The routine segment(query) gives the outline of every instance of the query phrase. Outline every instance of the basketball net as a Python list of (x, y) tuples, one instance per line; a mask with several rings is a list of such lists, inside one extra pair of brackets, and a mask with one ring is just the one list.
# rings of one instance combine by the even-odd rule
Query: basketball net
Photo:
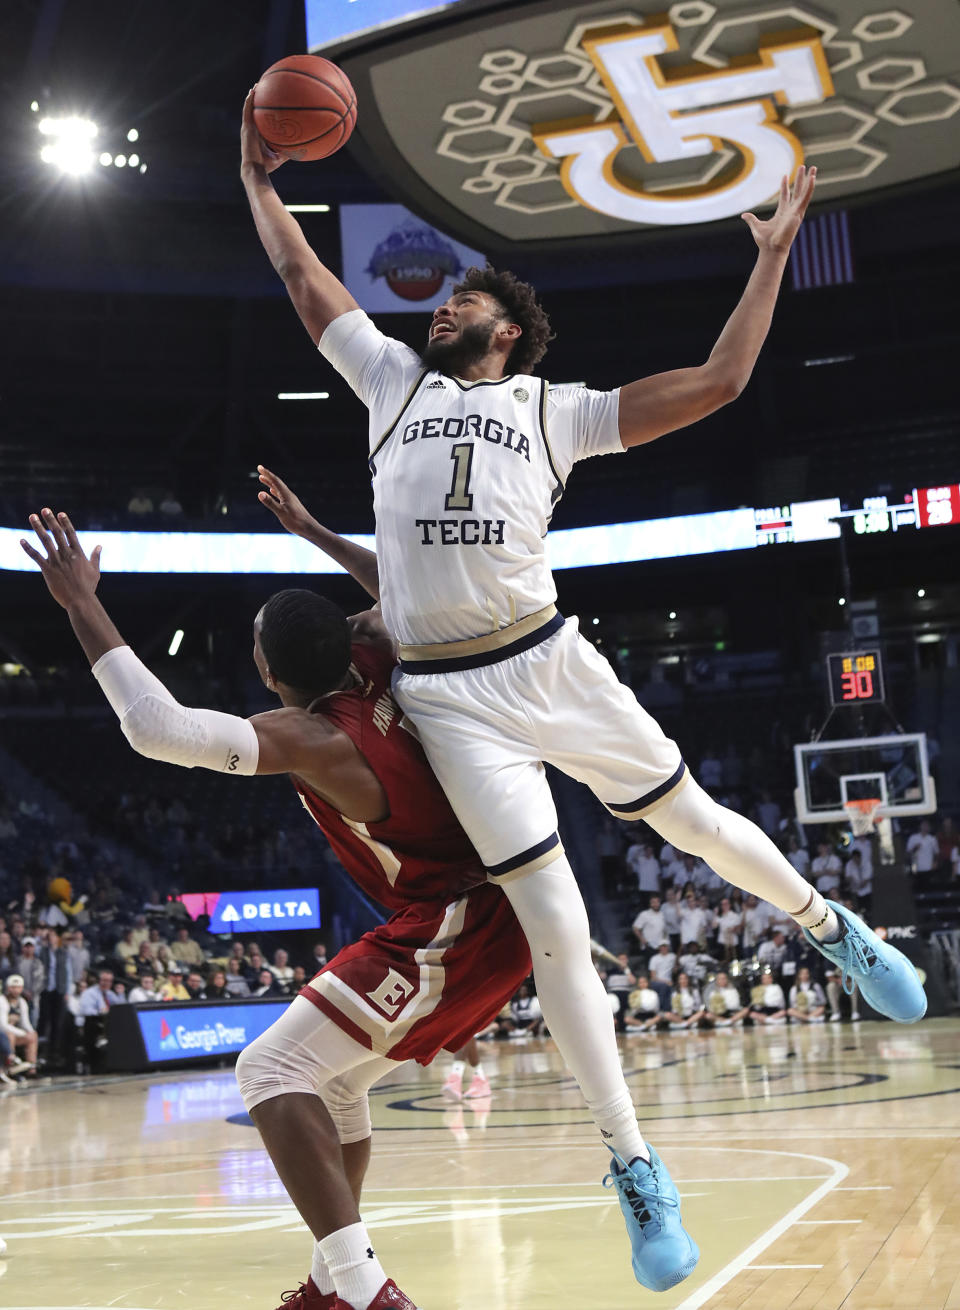
[(846, 800), (843, 807), (847, 812), (852, 832), (855, 837), (872, 836), (882, 816), (878, 813), (883, 801), (879, 798)]

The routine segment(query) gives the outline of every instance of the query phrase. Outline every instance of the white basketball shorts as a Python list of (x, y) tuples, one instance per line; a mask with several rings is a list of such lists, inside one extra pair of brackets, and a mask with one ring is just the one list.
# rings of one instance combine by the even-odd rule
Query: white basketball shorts
[[(416, 729), (430, 763), (491, 878), (500, 881), (542, 868), (561, 854), (556, 811), (543, 766), (544, 761), (588, 786), (614, 816), (628, 821), (645, 816), (686, 782), (688, 775), (678, 748), (617, 678), (607, 660), (579, 633), (578, 620), (553, 613), (545, 624), (511, 643), (509, 629), (503, 630), (494, 649), (476, 653), (477, 643), (452, 643), (423, 658), (429, 648), (401, 648), (401, 664), (392, 682), (395, 699)], [(473, 648), (469, 657), (458, 659), (455, 648)]]

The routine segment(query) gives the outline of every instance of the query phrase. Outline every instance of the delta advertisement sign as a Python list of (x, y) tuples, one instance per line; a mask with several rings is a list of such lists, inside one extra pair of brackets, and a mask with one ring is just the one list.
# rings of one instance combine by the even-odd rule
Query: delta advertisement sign
[(238, 1001), (224, 1006), (195, 1005), (181, 1008), (160, 1007), (138, 1010), (137, 1017), (147, 1058), (151, 1064), (236, 1054), (272, 1025), (290, 1002), (283, 1000), (274, 1002), (243, 1003)]
[(210, 916), (209, 930), (212, 934), (229, 933), (239, 931), (276, 931), (292, 929), (318, 929), (320, 925), (319, 891), (315, 888), (295, 888), (248, 892), (213, 892), (185, 893), (179, 898), (194, 921), (202, 915)]

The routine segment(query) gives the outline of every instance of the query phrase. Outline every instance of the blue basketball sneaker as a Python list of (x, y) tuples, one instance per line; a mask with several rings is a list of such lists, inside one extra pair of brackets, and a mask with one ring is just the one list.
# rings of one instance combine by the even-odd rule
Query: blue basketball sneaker
[(835, 911), (844, 933), (836, 942), (817, 941), (806, 927), (803, 931), (806, 939), (829, 960), (840, 968), (843, 989), (849, 996), (857, 986), (865, 1000), (874, 1010), (897, 1022), (912, 1023), (922, 1018), (927, 1008), (927, 1000), (920, 980), (913, 965), (902, 952), (882, 940), (856, 915), (835, 901), (827, 900), (826, 904)]
[(699, 1249), (681, 1224), (679, 1194), (671, 1176), (649, 1142), (650, 1163), (638, 1158), (629, 1165), (609, 1146), (614, 1159), (609, 1173), (603, 1180), (603, 1186), (615, 1186), (632, 1247), (632, 1268), (638, 1282), (652, 1291), (666, 1291), (689, 1276), (699, 1260)]

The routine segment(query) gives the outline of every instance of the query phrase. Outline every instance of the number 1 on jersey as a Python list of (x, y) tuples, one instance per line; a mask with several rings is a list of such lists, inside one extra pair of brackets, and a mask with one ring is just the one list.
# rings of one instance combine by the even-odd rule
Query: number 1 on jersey
[(474, 448), (472, 443), (464, 443), (452, 446), (450, 454), (455, 463), (455, 468), (450, 492), (445, 496), (445, 510), (464, 510), (469, 511), (473, 509), (473, 495), (468, 491)]

